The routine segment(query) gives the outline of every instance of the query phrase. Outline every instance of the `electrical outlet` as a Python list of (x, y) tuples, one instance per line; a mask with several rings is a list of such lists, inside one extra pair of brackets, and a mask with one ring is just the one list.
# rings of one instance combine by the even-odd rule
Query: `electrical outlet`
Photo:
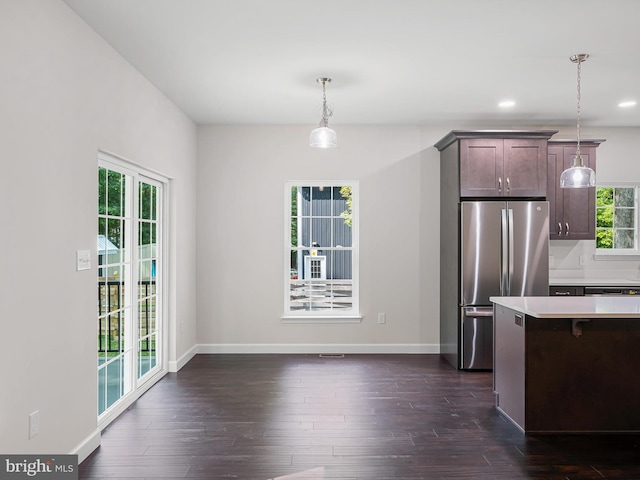
[(587, 255), (580, 255), (579, 258), (579, 262), (580, 266), (586, 266), (587, 262)]
[(40, 426), (39, 410), (36, 410), (29, 415), (29, 439), (33, 438), (39, 434), (40, 429), (39, 424)]
[(384, 312), (380, 312), (379, 314), (378, 312), (378, 324), (385, 324), (386, 322), (386, 315)]

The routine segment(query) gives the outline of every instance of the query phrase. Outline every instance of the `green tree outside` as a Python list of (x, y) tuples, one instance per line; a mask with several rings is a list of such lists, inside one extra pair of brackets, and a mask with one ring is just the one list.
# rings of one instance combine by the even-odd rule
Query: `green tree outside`
[(614, 205), (614, 189), (610, 186), (596, 189), (596, 248), (610, 249), (613, 248), (613, 227)]

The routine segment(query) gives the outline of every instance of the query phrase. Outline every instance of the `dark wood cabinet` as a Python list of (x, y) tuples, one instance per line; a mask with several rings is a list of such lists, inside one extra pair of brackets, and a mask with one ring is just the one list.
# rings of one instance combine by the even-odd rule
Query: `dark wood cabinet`
[(441, 186), (447, 188), (448, 196), (457, 202), (463, 198), (520, 197), (522, 198), (546, 197), (548, 169), (547, 156), (547, 141), (558, 131), (552, 130), (521, 131), (517, 130), (479, 130), (471, 131), (453, 130), (434, 145), (441, 153), (441, 174), (444, 178)]
[(483, 138), (481, 139), (463, 139), (460, 143), (460, 196), (466, 197), (546, 197), (547, 181), (547, 139), (501, 139)]
[[(564, 189), (560, 187), (560, 179), (561, 173), (572, 165), (576, 151), (576, 141), (550, 140), (548, 144), (548, 175), (547, 196), (550, 206), (550, 239), (587, 240), (595, 239), (595, 188), (574, 188)], [(596, 147), (605, 140), (589, 140), (581, 142), (581, 155), (586, 166), (596, 170)]]

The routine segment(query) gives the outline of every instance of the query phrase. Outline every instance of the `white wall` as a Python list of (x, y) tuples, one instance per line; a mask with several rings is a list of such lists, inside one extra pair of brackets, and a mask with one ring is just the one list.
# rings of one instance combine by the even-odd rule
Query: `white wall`
[[(0, 399), (0, 453), (69, 453), (97, 435), (96, 315), (97, 151), (103, 148), (171, 177), (172, 239), (172, 329), (176, 329), (175, 317), (185, 322), (181, 337), (172, 341), (170, 359), (176, 360), (195, 344), (195, 125), (115, 52), (60, 0), (13, 0), (0, 2), (0, 143), (2, 147), (1, 202), (3, 209), (2, 221), (0, 279), (0, 363), (3, 368)], [(92, 269), (79, 272), (75, 271), (75, 252), (79, 249), (92, 250)], [(40, 411), (40, 435), (28, 440), (28, 414), (36, 409)]]
[[(457, 125), (425, 128), (401, 127), (338, 127), (339, 147), (334, 150), (315, 150), (308, 147), (307, 140), (310, 127), (242, 127), (200, 126), (198, 130), (198, 339), (201, 351), (328, 351), (332, 345), (335, 351), (439, 351), (438, 296), (439, 154), (432, 145)], [(361, 311), (364, 316), (362, 323), (353, 325), (291, 325), (280, 322), (283, 311), (283, 181), (305, 179), (360, 180), (361, 188)], [(632, 155), (639, 129), (594, 128), (584, 130), (584, 138), (606, 138), (598, 151), (598, 182), (640, 180), (640, 164)], [(595, 241), (556, 241), (550, 245), (556, 268), (589, 270), (639, 267), (636, 261), (594, 261), (590, 255), (586, 268), (578, 265), (579, 254), (595, 251)], [(575, 138), (575, 129), (567, 127), (553, 138)], [(387, 312), (387, 324), (378, 326), (376, 316), (378, 312)]]
[[(449, 131), (448, 127), (431, 130), (412, 127), (338, 127), (339, 148), (329, 150), (312, 149), (307, 145), (310, 127), (234, 127), (202, 126), (198, 131), (198, 342), (209, 346), (210, 351), (265, 351), (274, 345), (273, 350), (292, 351), (302, 344), (309, 351), (322, 351), (335, 344), (337, 350), (380, 351), (438, 351), (438, 228), (439, 156), (432, 144)], [(282, 324), (283, 300), (284, 182), (288, 180), (319, 180), (360, 180), (360, 302), (363, 321), (359, 324)], [(377, 324), (377, 312), (387, 313), (387, 324)]]

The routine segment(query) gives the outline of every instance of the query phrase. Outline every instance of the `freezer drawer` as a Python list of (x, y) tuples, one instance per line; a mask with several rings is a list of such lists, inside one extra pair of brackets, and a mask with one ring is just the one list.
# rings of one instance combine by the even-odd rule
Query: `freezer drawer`
[(460, 369), (493, 369), (493, 307), (463, 307), (461, 314)]

